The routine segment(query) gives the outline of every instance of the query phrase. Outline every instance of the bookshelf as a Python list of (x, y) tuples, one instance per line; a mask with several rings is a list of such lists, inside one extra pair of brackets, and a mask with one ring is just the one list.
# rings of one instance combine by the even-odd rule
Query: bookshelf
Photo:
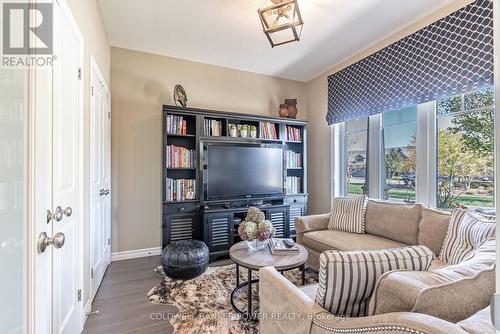
[[(164, 105), (162, 113), (163, 127), (162, 160), (162, 241), (163, 247), (173, 241), (188, 239), (205, 240), (211, 252), (228, 250), (235, 239), (231, 237), (227, 245), (215, 247), (211, 242), (210, 233), (221, 232), (215, 228), (223, 221), (233, 233), (238, 220), (242, 218), (246, 209), (227, 209), (219, 206), (223, 204), (203, 200), (203, 170), (201, 165), (204, 142), (263, 144), (261, 145), (282, 145), (284, 158), (283, 177), (286, 194), (278, 199), (274, 199), (272, 205), (261, 208), (269, 212), (269, 219), (279, 214), (283, 222), (283, 234), (288, 237), (295, 237), (295, 217), (307, 214), (307, 122), (300, 120), (216, 111), (194, 108), (186, 108)], [(242, 137), (241, 129), (247, 128), (246, 136)], [(255, 136), (251, 136), (250, 129), (255, 130)], [(235, 137), (234, 131), (235, 127), (237, 132)], [(211, 210), (207, 211), (208, 206)]]

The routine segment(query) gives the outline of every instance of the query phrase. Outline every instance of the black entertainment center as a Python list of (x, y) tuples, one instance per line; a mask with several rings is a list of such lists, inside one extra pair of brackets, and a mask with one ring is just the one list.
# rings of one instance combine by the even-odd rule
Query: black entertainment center
[[(297, 216), (305, 215), (307, 210), (307, 180), (306, 121), (274, 117), (262, 117), (251, 115), (163, 105), (162, 184), (163, 219), (162, 224), (162, 248), (174, 241), (188, 239), (202, 240), (207, 244), (211, 257), (226, 254), (231, 246), (240, 240), (237, 234), (238, 225), (244, 218), (249, 206), (259, 207), (276, 228), (276, 235), (282, 237), (295, 237), (294, 221)], [(240, 137), (246, 129), (246, 137)]]

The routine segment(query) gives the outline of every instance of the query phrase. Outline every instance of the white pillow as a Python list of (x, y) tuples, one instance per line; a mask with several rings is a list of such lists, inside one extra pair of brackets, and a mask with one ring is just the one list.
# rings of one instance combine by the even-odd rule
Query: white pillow
[(365, 251), (352, 251), (348, 252), (338, 251), (326, 251), (320, 254), (319, 285), (316, 298), (316, 302), (335, 316), (343, 316), (358, 317), (368, 315), (369, 302), (379, 277), (386, 272), (399, 269), (424, 271), (429, 268), (434, 258), (434, 253), (428, 248), (424, 246), (410, 246), (401, 248)]
[(365, 233), (365, 217), (368, 200), (368, 197), (364, 196), (344, 197), (337, 197), (333, 199), (332, 206), (331, 215), (328, 228), (334, 230), (338, 230), (361, 234)]
[(463, 209), (453, 209), (447, 234), (444, 240), (440, 258), (443, 261), (450, 264), (457, 264), (463, 261), (473, 254), (474, 250), (478, 248), (483, 241), (489, 238), (494, 237), (495, 233), (495, 222), (484, 217), (477, 213)]

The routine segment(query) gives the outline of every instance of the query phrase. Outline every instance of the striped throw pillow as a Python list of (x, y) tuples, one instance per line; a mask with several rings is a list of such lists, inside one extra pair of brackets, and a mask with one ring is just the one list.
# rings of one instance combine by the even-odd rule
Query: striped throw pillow
[(365, 217), (368, 200), (368, 197), (364, 196), (344, 197), (337, 197), (333, 199), (332, 206), (331, 215), (328, 228), (334, 230), (338, 230), (361, 234), (365, 233)]
[(489, 238), (494, 237), (495, 233), (495, 221), (487, 218), (477, 213), (463, 209), (453, 209), (448, 230), (448, 231), (443, 243), (443, 247), (440, 255), (440, 259), (445, 262), (451, 264), (459, 264), (473, 254), (474, 250), (478, 248), (483, 241)]
[(335, 316), (359, 317), (368, 315), (369, 301), (375, 288), (378, 278), (385, 272), (398, 269), (402, 269), (423, 271), (429, 268), (434, 258), (434, 253), (428, 248), (424, 246), (407, 246), (409, 247), (390, 249), (366, 251), (352, 251), (348, 252), (338, 251), (325, 251), (320, 255), (319, 286), (316, 297), (316, 302)]

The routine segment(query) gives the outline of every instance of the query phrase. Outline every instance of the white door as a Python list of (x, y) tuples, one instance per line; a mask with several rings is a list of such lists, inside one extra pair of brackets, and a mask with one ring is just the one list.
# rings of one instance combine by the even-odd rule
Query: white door
[(80, 170), (82, 161), (80, 159), (80, 124), (81, 106), (80, 88), (81, 66), (80, 62), (81, 52), (81, 45), (78, 34), (74, 29), (72, 23), (59, 6), (54, 6), (54, 53), (57, 58), (53, 68), (53, 177), (53, 208), (63, 210), (62, 220), (52, 222), (53, 234), (62, 233), (65, 237), (65, 243), (62, 248), (53, 252), (53, 333), (78, 333), (78, 323), (79, 253), (79, 240), (80, 194)]
[[(54, 25), (54, 61), (50, 75), (46, 73), (49, 69), (40, 69), (40, 78), (35, 78), (35, 123), (34, 127), (35, 141), (34, 171), (36, 175), (39, 168), (47, 173), (34, 177), (35, 189), (34, 193), (36, 233), (39, 237), (35, 259), (34, 287), (35, 293), (34, 317), (36, 321), (36, 333), (79, 333), (81, 329), (82, 309), (81, 295), (82, 277), (81, 269), (82, 263), (81, 225), (82, 221), (82, 178), (83, 172), (82, 145), (82, 91), (81, 76), (83, 40), (69, 9), (64, 2), (54, 1), (53, 11)], [(46, 204), (44, 217), (40, 213), (40, 203)], [(40, 246), (44, 242), (51, 241), (44, 250)], [(47, 187), (42, 189), (41, 179), (46, 180)], [(37, 148), (46, 155), (39, 156)], [(39, 137), (41, 144), (35, 142)]]
[(111, 240), (110, 236), (111, 224), (111, 197), (110, 192), (111, 186), (110, 167), (110, 98), (108, 89), (96, 64), (92, 58), (91, 65), (91, 81), (90, 146), (91, 179), (90, 192), (90, 209), (91, 215), (90, 242), (91, 266), (90, 280), (91, 298), (94, 297), (101, 282), (110, 261), (111, 247)]

